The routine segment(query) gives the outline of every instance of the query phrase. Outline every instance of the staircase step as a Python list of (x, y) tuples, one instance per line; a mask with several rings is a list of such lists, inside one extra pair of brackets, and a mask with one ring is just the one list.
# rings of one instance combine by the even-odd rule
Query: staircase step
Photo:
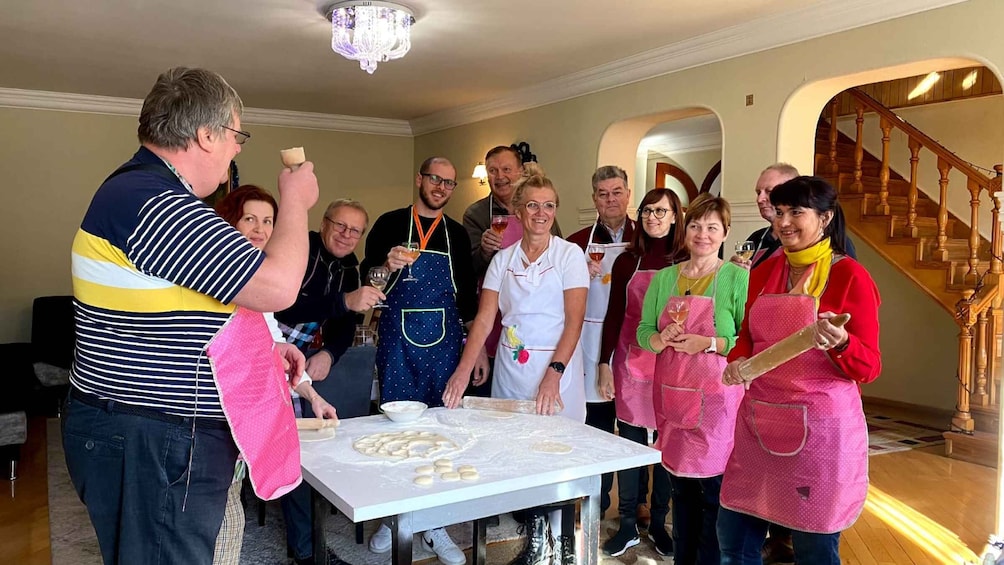
[[(909, 206), (906, 196), (901, 196), (889, 195), (886, 200), (888, 207), (888, 212), (882, 213), (878, 211), (878, 206), (880, 201), (879, 194), (866, 192), (863, 195), (863, 200), (861, 204), (863, 213), (869, 215), (881, 215), (886, 216), (893, 215), (906, 216), (909, 210)], [(935, 216), (938, 212), (938, 207), (933, 201), (926, 199), (918, 199), (916, 205), (915, 210), (918, 215), (927, 216)]]
[(978, 431), (970, 434), (948, 431), (941, 434), (946, 441), (945, 448), (945, 454), (950, 458), (957, 459), (994, 468), (997, 466), (997, 449), (998, 439), (996, 434)]
[[(968, 239), (956, 238), (949, 238), (944, 241), (944, 248), (947, 255), (944, 257), (937, 257), (935, 251), (938, 246), (937, 237), (920, 237), (918, 243), (918, 248), (923, 251), (919, 254), (919, 258), (934, 260), (953, 261), (967, 263), (969, 259), (970, 255), (969, 243)], [(990, 255), (988, 250), (984, 250), (982, 247), (977, 252), (977, 258), (982, 261), (989, 261)]]
[[(938, 229), (936, 217), (918, 215), (914, 221), (914, 231), (908, 234), (906, 226), (908, 220), (906, 215), (896, 215), (894, 214), (889, 216), (890, 224), (890, 237), (895, 238), (903, 238), (936, 237)], [(946, 234), (950, 237), (962, 237), (966, 234), (957, 232), (958, 223), (955, 219), (950, 217), (947, 222), (946, 227)]]

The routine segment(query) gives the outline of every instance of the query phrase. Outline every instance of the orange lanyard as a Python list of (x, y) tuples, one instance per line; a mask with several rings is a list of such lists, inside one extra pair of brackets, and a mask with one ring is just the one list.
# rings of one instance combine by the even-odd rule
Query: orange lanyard
[(437, 216), (430, 227), (428, 232), (424, 232), (421, 221), (416, 209), (413, 206), (413, 217), (416, 228), (417, 229), (420, 241), (420, 249), (425, 250), (433, 232), (439, 224), (443, 217), (442, 212)]

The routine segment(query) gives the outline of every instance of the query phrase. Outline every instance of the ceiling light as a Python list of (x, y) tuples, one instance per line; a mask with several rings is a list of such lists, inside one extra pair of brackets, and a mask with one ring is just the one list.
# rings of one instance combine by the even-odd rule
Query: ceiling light
[(479, 184), (482, 185), (486, 184), (487, 174), (486, 167), (483, 162), (479, 162), (476, 166), (472, 175), (472, 178), (476, 178), (479, 179)]
[(936, 72), (931, 72), (912, 90), (908, 96), (908, 100), (911, 100), (924, 94), (929, 91), (940, 78), (940, 74)]
[(361, 69), (373, 74), (379, 63), (403, 57), (410, 50), (410, 29), (415, 20), (412, 11), (402, 5), (391, 2), (351, 0), (334, 3), (326, 9), (326, 13), (332, 24), (332, 49), (337, 53), (351, 60), (359, 61)]
[(969, 73), (965, 77), (962, 82), (962, 87), (965, 91), (973, 87), (977, 79), (978, 75), (978, 70), (974, 70)]

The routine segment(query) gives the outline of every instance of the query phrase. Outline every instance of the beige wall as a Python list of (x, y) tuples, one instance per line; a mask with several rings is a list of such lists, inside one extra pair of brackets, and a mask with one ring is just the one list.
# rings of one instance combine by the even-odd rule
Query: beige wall
[[(29, 341), (31, 302), (35, 296), (70, 293), (70, 245), (92, 195), (102, 180), (136, 151), (136, 118), (81, 113), (0, 108), (0, 194), (8, 206), (4, 222), (0, 223), (0, 256), (5, 260), (0, 276), (0, 342)], [(278, 152), (281, 148), (303, 144), (309, 158), (315, 161), (321, 188), (320, 204), (311, 211), (311, 228), (318, 229), (325, 204), (334, 198), (346, 196), (359, 199), (376, 214), (389, 209), (391, 203), (409, 203), (412, 169), (413, 140), (408, 138), (247, 125), (253, 136), (237, 159), (242, 182), (260, 184), (274, 193), (279, 166)]]
[[(722, 125), (723, 195), (734, 202), (733, 231), (726, 248), (763, 224), (752, 205), (754, 180), (763, 167), (780, 159), (807, 171), (811, 171), (815, 123), (827, 99), (849, 86), (938, 69), (961, 57), (979, 61), (996, 72), (1004, 66), (1004, 42), (999, 41), (998, 23), (1004, 19), (1004, 1), (974, 0), (965, 3), (738, 58), (693, 68), (562, 102), (416, 137), (415, 158), (441, 152), (462, 165), (472, 168), (492, 145), (527, 140), (562, 194), (561, 224), (574, 225), (578, 208), (590, 206), (588, 178), (595, 166), (611, 162), (630, 170), (636, 166), (637, 147), (649, 117), (681, 109), (704, 108), (716, 113)], [(939, 359), (954, 360), (954, 346), (944, 338), (955, 333), (954, 323), (936, 307), (913, 310), (909, 325), (891, 320), (883, 326), (882, 343), (891, 353), (923, 348)], [(882, 380), (869, 394), (944, 407), (941, 384), (921, 394), (911, 394), (920, 374), (954, 383), (954, 371), (944, 372), (950, 363), (935, 364), (919, 355), (886, 354)], [(468, 203), (488, 193), (486, 188), (466, 180), (455, 195), (449, 211), (458, 216)], [(881, 290), (893, 296), (910, 283), (893, 273), (887, 277), (875, 268)], [(615, 123), (622, 134), (613, 139), (607, 133)], [(747, 93), (755, 96), (754, 106), (743, 105)], [(930, 300), (917, 293), (917, 301)], [(1004, 157), (1004, 146), (995, 151)], [(918, 335), (931, 336), (918, 342)]]

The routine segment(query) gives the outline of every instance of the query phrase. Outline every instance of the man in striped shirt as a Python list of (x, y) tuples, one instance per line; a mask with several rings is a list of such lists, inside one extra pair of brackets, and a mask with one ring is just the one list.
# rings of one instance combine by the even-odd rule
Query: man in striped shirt
[(174, 68), (161, 75), (142, 104), (138, 132), (141, 147), (131, 159), (104, 181), (92, 200), (73, 243), (72, 262), (77, 337), (63, 437), (70, 477), (92, 520), (105, 563), (211, 563), (237, 453), (204, 350), (238, 305), (255, 311), (277, 311), (293, 303), (307, 263), (307, 212), (317, 199), (318, 189), (311, 162), (282, 172), (277, 180), (282, 203), (269, 246), (262, 252), (200, 201), (227, 179), (229, 165), (251, 134), (241, 131), (242, 102), (236, 92), (218, 74), (200, 69)]

